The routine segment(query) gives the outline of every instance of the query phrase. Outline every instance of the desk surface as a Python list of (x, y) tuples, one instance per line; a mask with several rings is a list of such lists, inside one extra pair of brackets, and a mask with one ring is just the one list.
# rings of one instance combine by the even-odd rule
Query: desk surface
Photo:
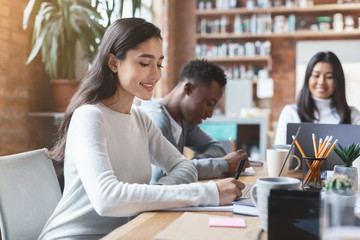
[[(185, 212), (144, 212), (128, 223), (116, 229), (112, 232), (103, 238), (103, 240), (128, 239), (152, 239)], [(254, 217), (242, 216), (246, 219), (251, 219), (251, 221), (259, 224), (255, 227), (239, 229), (239, 239), (246, 240), (258, 240), (267, 239), (267, 235), (268, 234), (264, 233), (260, 236), (261, 229), (260, 220), (258, 217)], [(254, 167), (256, 174), (253, 176), (240, 176), (239, 180), (243, 182), (256, 182), (256, 178), (267, 176), (266, 164), (265, 166), (259, 167)], [(204, 214), (218, 215), (225, 216), (240, 216), (229, 212), (198, 212)], [(294, 177), (298, 177), (300, 173), (294, 173)]]

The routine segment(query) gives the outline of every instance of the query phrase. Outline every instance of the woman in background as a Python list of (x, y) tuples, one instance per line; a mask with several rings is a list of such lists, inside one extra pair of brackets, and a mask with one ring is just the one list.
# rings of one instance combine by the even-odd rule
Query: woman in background
[[(59, 130), (58, 140), (49, 157), (58, 160), (64, 159), (64, 170), (65, 184), (62, 198), (43, 229), (39, 239), (99, 239), (127, 221), (129, 217), (144, 211), (156, 210), (175, 207), (206, 205), (225, 205), (240, 197), (244, 184), (231, 178), (216, 182), (197, 183), (197, 172), (191, 162), (184, 158), (172, 144), (165, 139), (145, 113), (133, 105), (134, 96), (148, 101), (152, 96), (155, 85), (160, 78), (163, 58), (161, 31), (152, 24), (138, 18), (125, 18), (116, 21), (108, 28), (103, 38), (97, 55), (91, 68), (85, 77), (71, 101)], [(164, 169), (168, 175), (159, 180), (156, 185), (148, 185), (151, 178), (151, 163)]]
[(286, 105), (282, 111), (279, 118), (274, 145), (282, 145), (286, 144), (286, 139), (287, 123), (292, 123), (309, 122), (331, 124), (360, 124), (360, 114), (358, 110), (353, 107), (349, 107), (346, 100), (345, 89), (345, 79), (343, 69), (339, 60), (335, 54), (329, 51), (330, 52), (319, 52), (313, 56), (308, 64), (306, 71), (304, 84), (300, 92), (297, 104)]

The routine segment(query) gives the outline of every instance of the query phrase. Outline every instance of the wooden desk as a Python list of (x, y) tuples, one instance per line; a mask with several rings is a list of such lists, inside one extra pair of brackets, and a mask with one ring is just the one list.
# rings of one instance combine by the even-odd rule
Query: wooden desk
[[(103, 238), (103, 240), (128, 239), (152, 239), (159, 233), (163, 230), (175, 220), (183, 214), (183, 212), (144, 212), (128, 223), (121, 226)], [(257, 226), (250, 228), (240, 229), (238, 239), (247, 240), (262, 240), (267, 239), (267, 233), (263, 233), (260, 237), (259, 234), (261, 230), (260, 220), (258, 217), (254, 217), (242, 216), (246, 219), (252, 219), (251, 221), (255, 220), (258, 224)], [(256, 178), (267, 176), (266, 164), (265, 166), (259, 167), (254, 167), (256, 174), (253, 176), (240, 176), (239, 180), (243, 182), (256, 182)], [(206, 214), (226, 216), (240, 216), (229, 212), (200, 212), (198, 213)], [(295, 176), (299, 176), (299, 173), (295, 173)]]

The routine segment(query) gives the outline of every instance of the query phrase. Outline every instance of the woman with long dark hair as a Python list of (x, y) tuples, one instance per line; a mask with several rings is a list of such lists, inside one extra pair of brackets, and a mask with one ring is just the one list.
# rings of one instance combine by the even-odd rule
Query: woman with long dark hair
[[(40, 235), (39, 239), (99, 239), (117, 227), (127, 222), (129, 217), (144, 211), (186, 206), (230, 204), (233, 200), (241, 196), (244, 184), (231, 178), (217, 182), (197, 183), (197, 173), (195, 167), (186, 159), (162, 135), (145, 113), (133, 105), (134, 96), (146, 100), (150, 100), (155, 85), (160, 78), (163, 58), (161, 31), (152, 24), (138, 18), (118, 19), (107, 29), (92, 67), (82, 82), (67, 109), (59, 130), (58, 141), (49, 154), (55, 160), (64, 160), (64, 170), (65, 184), (62, 198)], [(168, 175), (159, 180), (157, 185), (148, 185), (151, 178), (151, 163), (164, 169)]]
[(313, 56), (308, 64), (305, 75), (305, 81), (298, 98), (297, 104), (287, 105), (285, 106), (280, 115), (277, 128), (276, 136), (274, 144), (286, 144), (286, 133), (287, 123), (311, 122), (318, 123), (325, 123), (336, 124), (340, 123), (345, 124), (360, 124), (360, 114), (358, 110), (353, 107), (349, 107), (346, 100), (345, 87), (345, 76), (340, 61), (334, 53), (329, 51), (327, 52), (319, 52)]

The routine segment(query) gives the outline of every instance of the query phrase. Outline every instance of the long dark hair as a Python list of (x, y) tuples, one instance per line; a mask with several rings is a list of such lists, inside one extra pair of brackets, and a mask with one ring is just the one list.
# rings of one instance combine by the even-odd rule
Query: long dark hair
[(57, 142), (50, 152), (48, 156), (54, 160), (63, 160), (66, 143), (67, 132), (74, 110), (80, 106), (86, 104), (95, 104), (114, 95), (119, 84), (117, 73), (114, 73), (108, 66), (108, 57), (110, 53), (114, 54), (117, 59), (121, 60), (125, 59), (127, 51), (135, 48), (141, 43), (153, 37), (162, 39), (160, 29), (151, 23), (147, 22), (143, 19), (139, 18), (124, 18), (116, 21), (109, 26), (104, 35), (97, 54), (95, 58), (92, 66), (82, 81), (78, 89), (72, 98), (69, 105), (66, 110), (64, 117), (58, 131)]
[(306, 71), (305, 76), (304, 84), (300, 92), (297, 104), (298, 108), (298, 114), (302, 122), (312, 122), (315, 120), (314, 113), (319, 111), (316, 106), (312, 97), (309, 87), (309, 80), (311, 76), (314, 66), (319, 62), (324, 62), (329, 63), (332, 67), (333, 71), (334, 87), (335, 91), (331, 96), (331, 107), (335, 108), (340, 117), (340, 123), (351, 123), (350, 109), (347, 103), (345, 93), (345, 79), (343, 69), (341, 65), (340, 61), (337, 57), (333, 52), (327, 51), (329, 52), (319, 52), (313, 56), (308, 64)]

